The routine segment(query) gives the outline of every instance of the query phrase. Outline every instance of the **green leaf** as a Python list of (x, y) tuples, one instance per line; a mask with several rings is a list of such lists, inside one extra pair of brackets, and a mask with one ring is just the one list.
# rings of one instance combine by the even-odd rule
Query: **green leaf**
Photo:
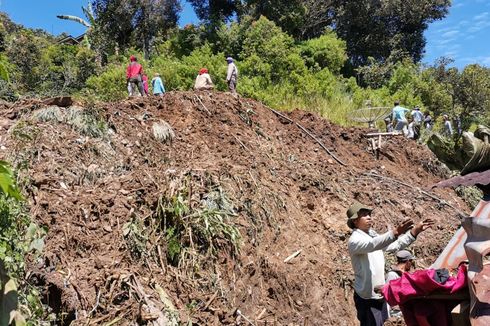
[(36, 239), (31, 242), (29, 249), (29, 251), (34, 250), (35, 250), (40, 253), (43, 251), (44, 245), (44, 238), (39, 238), (41, 239)]
[(2, 285), (0, 295), (0, 325), (9, 325), (22, 326), (26, 325), (26, 322), (22, 315), (17, 311), (18, 303), (18, 294), (16, 285), (14, 279), (9, 278), (4, 271), (3, 265), (0, 261), (0, 285)]
[(4, 161), (0, 161), (0, 190), (8, 196), (9, 196), (18, 200), (22, 200), (23, 199), (19, 191), (16, 189), (14, 181), (12, 175), (12, 171), (8, 168), (8, 163)]

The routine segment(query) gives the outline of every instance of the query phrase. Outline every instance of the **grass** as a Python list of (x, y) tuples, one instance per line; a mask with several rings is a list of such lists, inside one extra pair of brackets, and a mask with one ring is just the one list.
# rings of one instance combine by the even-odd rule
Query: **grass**
[(47, 107), (38, 110), (32, 115), (36, 120), (42, 122), (50, 122), (65, 123), (71, 126), (75, 130), (83, 135), (96, 138), (101, 138), (105, 136), (108, 129), (106, 123), (99, 116), (95, 110), (90, 110), (74, 106), (67, 108), (61, 108), (54, 106)]
[(175, 137), (175, 133), (171, 126), (166, 122), (162, 120), (160, 120), (160, 121), (153, 124), (152, 128), (153, 134), (155, 138), (156, 139), (161, 142), (171, 142)]
[(175, 265), (181, 265), (186, 256), (191, 256), (197, 254), (213, 259), (221, 252), (227, 252), (232, 255), (238, 254), (240, 246), (241, 238), (239, 230), (233, 223), (233, 219), (236, 215), (232, 205), (225, 193), (219, 187), (203, 195), (203, 200), (194, 207), (190, 207), (187, 192), (181, 191), (169, 198), (161, 197), (158, 203), (157, 217), (161, 221), (167, 242), (167, 259)]

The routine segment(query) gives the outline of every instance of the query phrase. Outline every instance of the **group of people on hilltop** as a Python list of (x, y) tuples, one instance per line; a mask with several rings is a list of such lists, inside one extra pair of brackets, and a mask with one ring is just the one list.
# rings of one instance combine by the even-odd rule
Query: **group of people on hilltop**
[[(149, 91), (148, 76), (143, 72), (143, 68), (141, 64), (137, 62), (137, 58), (133, 54), (130, 58), (130, 63), (126, 69), (126, 73), (128, 92), (130, 97), (139, 95), (142, 96), (149, 96)], [(165, 92), (165, 88), (162, 80), (159, 74), (155, 73), (154, 77), (151, 81), (153, 91), (153, 95), (159, 96), (163, 96)]]
[[(418, 139), (420, 136), (421, 127), (423, 126), (428, 130), (432, 130), (434, 122), (432, 117), (429, 112), (421, 113), (420, 107), (416, 106), (411, 110), (401, 106), (399, 101), (395, 101), (394, 104), (391, 115), (385, 118), (386, 131), (391, 132), (395, 131), (402, 132), (407, 138), (414, 139)], [(449, 137), (454, 133), (451, 121), (447, 115), (442, 116), (444, 123), (444, 134)], [(459, 120), (457, 120), (458, 128), (458, 132), (460, 132), (460, 125)]]
[[(228, 90), (233, 94), (236, 94), (236, 89), (238, 77), (238, 69), (234, 63), (234, 59), (231, 57), (227, 57), (226, 60), (228, 65), (227, 72), (226, 81), (228, 86)], [(201, 68), (198, 75), (196, 78), (194, 88), (196, 90), (210, 90), (214, 88), (214, 84), (207, 68)]]
[[(130, 58), (130, 63), (126, 70), (128, 93), (130, 97), (135, 96), (149, 96), (148, 76), (143, 72), (143, 66), (138, 62), (136, 57), (132, 55)], [(208, 69), (202, 67), (199, 71), (195, 81), (194, 90), (210, 90), (214, 89), (214, 84), (209, 73)], [(228, 66), (226, 80), (229, 90), (232, 94), (236, 94), (236, 89), (238, 78), (238, 69), (234, 63), (234, 59), (231, 57), (227, 57), (226, 59)], [(162, 96), (165, 92), (165, 88), (162, 80), (159, 74), (155, 73), (154, 77), (151, 81), (153, 95)]]

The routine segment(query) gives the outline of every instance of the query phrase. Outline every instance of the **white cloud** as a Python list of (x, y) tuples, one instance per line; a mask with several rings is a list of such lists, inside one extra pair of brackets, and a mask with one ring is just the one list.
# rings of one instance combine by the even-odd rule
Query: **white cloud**
[(489, 67), (490, 67), (490, 56), (476, 56), (472, 57), (465, 57), (460, 59), (461, 61), (466, 63), (467, 64), (475, 63)]
[(479, 14), (475, 16), (474, 15), (474, 20), (483, 20), (487, 19), (487, 18), (489, 14), (489, 12), (484, 12), (480, 14)]
[(469, 27), (467, 31), (470, 33), (475, 33), (487, 28), (488, 27), (490, 27), (490, 20), (478, 20), (470, 27)]
[(438, 47), (442, 48), (446, 48), (446, 46), (445, 45), (449, 43), (453, 42), (457, 39), (453, 38), (447, 38), (449, 39), (445, 39), (438, 41)]
[(446, 32), (441, 35), (442, 38), (453, 38), (459, 34), (460, 32), (457, 30), (451, 30)]

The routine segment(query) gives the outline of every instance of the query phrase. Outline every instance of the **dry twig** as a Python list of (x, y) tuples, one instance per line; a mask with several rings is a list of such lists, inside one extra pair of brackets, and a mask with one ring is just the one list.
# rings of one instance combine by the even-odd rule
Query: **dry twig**
[(449, 207), (453, 209), (460, 216), (468, 216), (457, 208), (440, 198), (435, 195), (423, 190), (419, 188), (396, 179), (385, 176), (379, 175), (371, 172), (367, 172), (362, 175), (365, 176), (379, 179), (386, 182), (391, 182), (411, 189), (415, 189), (417, 190), (422, 194), (432, 199), (437, 201), (441, 204)]
[(340, 164), (344, 166), (346, 166), (346, 164), (334, 155), (326, 146), (303, 126), (275, 110), (274, 109), (270, 109), (272, 112), (294, 124), (303, 131), (316, 142), (333, 158)]

